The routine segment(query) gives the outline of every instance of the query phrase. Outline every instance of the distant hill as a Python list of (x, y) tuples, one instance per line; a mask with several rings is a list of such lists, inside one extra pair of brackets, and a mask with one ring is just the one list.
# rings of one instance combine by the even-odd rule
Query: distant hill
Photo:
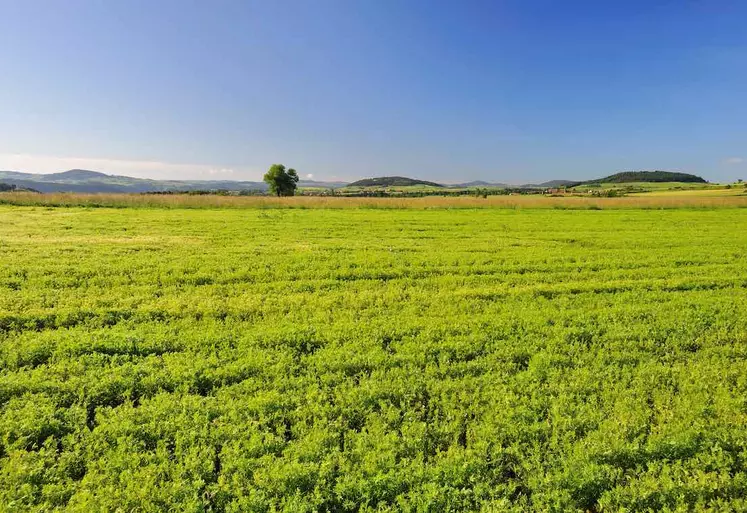
[[(12, 171), (0, 171), (0, 182), (17, 188), (42, 192), (125, 193), (166, 192), (173, 191), (266, 191), (268, 188), (266, 183), (251, 181), (210, 180), (156, 180), (112, 175), (90, 170), (75, 169), (62, 172), (49, 174), (35, 174)], [(702, 177), (685, 173), (661, 171), (632, 171), (618, 173), (602, 178), (584, 181), (553, 180), (538, 184), (527, 184), (519, 186), (481, 181), (447, 185), (450, 188), (478, 188), (482, 187), (540, 189), (607, 183), (651, 182), (674, 182), (707, 183)], [(302, 179), (298, 184), (301, 188), (336, 188), (348, 186), (357, 187), (391, 187), (424, 186), (442, 188), (446, 186), (434, 182), (398, 176), (391, 176), (364, 179), (348, 184), (341, 182), (322, 182)]]
[(591, 183), (616, 183), (647, 182), (653, 183), (666, 182), (704, 183), (708, 181), (699, 176), (686, 173), (662, 171), (631, 171), (617, 173), (603, 178), (581, 182), (582, 184)]
[[(0, 171), (0, 181), (15, 186), (19, 189), (32, 189), (42, 192), (122, 193), (166, 192), (171, 191), (221, 190), (242, 191), (266, 191), (268, 187), (264, 182), (244, 181), (209, 180), (155, 180), (105, 174), (97, 171), (75, 169), (58, 173), (46, 174), (35, 174), (10, 171)], [(339, 182), (321, 182), (306, 180), (300, 180), (298, 186), (303, 187), (340, 187), (346, 184)]]
[(503, 183), (497, 183), (478, 180), (469, 182), (450, 185), (452, 186), (450, 187), (459, 188), (487, 187), (502, 188), (508, 187), (508, 185)]
[(697, 183), (707, 183), (707, 181), (699, 176), (686, 173), (662, 171), (630, 171), (628, 172), (622, 172), (601, 178), (583, 181), (553, 180), (537, 184), (528, 184), (521, 187), (534, 188), (549, 188), (572, 187), (587, 185), (607, 183), (651, 183), (674, 182)]
[(454, 185), (453, 187), (463, 187), (467, 188), (476, 187), (496, 187), (526, 189), (545, 189), (550, 188), (573, 187), (581, 185), (606, 183), (659, 182), (677, 182), (700, 183), (708, 183), (703, 177), (685, 173), (661, 171), (633, 171), (617, 173), (606, 177), (583, 181), (564, 180), (560, 179), (552, 180), (537, 184), (531, 183), (520, 185), (510, 185), (499, 183), (494, 183), (483, 181), (476, 181)]
[(546, 188), (555, 188), (567, 186), (572, 185), (579, 182), (567, 180), (553, 180), (545, 182), (536, 185), (537, 187)]
[(393, 176), (391, 177), (381, 177), (364, 179), (348, 184), (351, 187), (371, 187), (375, 186), (392, 187), (415, 186), (419, 185), (437, 187), (443, 187), (443, 185), (433, 182), (397, 176)]
[(127, 177), (119, 177), (105, 174), (100, 172), (80, 169), (75, 169), (62, 172), (42, 175), (46, 181), (70, 181), (93, 180), (105, 180), (111, 178), (129, 178)]

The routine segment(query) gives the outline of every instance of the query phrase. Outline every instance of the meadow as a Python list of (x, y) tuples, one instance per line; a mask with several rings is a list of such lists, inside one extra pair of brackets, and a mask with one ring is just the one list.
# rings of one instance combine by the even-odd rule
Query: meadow
[(28, 197), (17, 193), (0, 206), (0, 511), (485, 511), (542, 512), (747, 511), (747, 208), (746, 197), (626, 198), (534, 198), (518, 207), (505, 198), (401, 200), (364, 198), (334, 204), (335, 198), (291, 198), (283, 205), (271, 198), (194, 198), (188, 205), (113, 198), (93, 204), (45, 195), (54, 206), (17, 206)]
[[(59, 193), (7, 192), (0, 193), (0, 205), (26, 206), (116, 208), (239, 209), (490, 209), (498, 208), (511, 209), (589, 209), (593, 210), (612, 209), (676, 209), (747, 208), (747, 188), (740, 186), (728, 189), (721, 187), (702, 187), (695, 189), (650, 188), (645, 191), (614, 198), (592, 196), (587, 193), (553, 195), (541, 194), (525, 194), (493, 195), (482, 198), (478, 195), (462, 196), (448, 193), (424, 197), (355, 197), (333, 196), (298, 196), (281, 198), (263, 195), (251, 196), (171, 194), (167, 195), (103, 193), (92, 194), (80, 193)], [(405, 192), (416, 192), (418, 188), (399, 188)], [(609, 189), (616, 189), (615, 184), (610, 184)]]

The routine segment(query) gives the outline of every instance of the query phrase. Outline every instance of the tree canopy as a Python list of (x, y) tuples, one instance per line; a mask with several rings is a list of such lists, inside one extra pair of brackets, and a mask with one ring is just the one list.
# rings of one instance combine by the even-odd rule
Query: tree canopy
[(273, 164), (265, 175), (263, 179), (269, 186), (271, 194), (279, 196), (293, 196), (297, 187), (297, 182), (299, 181), (299, 177), (295, 169), (290, 168), (286, 170), (285, 166), (281, 164)]

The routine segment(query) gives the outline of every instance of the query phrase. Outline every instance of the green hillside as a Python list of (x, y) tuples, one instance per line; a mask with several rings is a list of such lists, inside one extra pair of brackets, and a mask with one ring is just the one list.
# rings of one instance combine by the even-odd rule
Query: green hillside
[(397, 176), (390, 177), (384, 177), (370, 178), (359, 180), (348, 185), (350, 187), (367, 187), (378, 186), (389, 187), (420, 186), (443, 187), (443, 185), (433, 182)]
[(654, 182), (652, 183), (667, 182), (696, 183), (707, 183), (707, 181), (699, 176), (691, 174), (678, 172), (658, 171), (629, 171), (614, 174), (603, 178), (587, 181), (581, 183), (621, 183), (644, 182)]

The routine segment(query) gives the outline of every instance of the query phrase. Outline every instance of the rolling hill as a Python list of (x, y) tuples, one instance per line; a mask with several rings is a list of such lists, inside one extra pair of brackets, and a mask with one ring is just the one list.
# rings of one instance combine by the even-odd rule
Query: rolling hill
[[(151, 192), (224, 190), (235, 191), (267, 191), (266, 183), (254, 181), (206, 180), (157, 180), (107, 174), (95, 171), (79, 169), (73, 169), (64, 172), (45, 174), (35, 174), (12, 171), (0, 171), (0, 182), (15, 186), (18, 189), (27, 189), (44, 192), (121, 193), (144, 193)], [(645, 182), (656, 183), (667, 182), (708, 183), (702, 177), (686, 173), (662, 171), (630, 171), (615, 174), (601, 178), (583, 181), (553, 180), (538, 184), (528, 184), (515, 187), (541, 189), (567, 186), (571, 187), (609, 183), (622, 183)], [(465, 188), (488, 187), (504, 188), (513, 187), (502, 183), (493, 183), (485, 181), (476, 181), (445, 186), (441, 184), (429, 181), (399, 176), (387, 176), (362, 179), (349, 184), (342, 182), (324, 182), (308, 180), (301, 180), (298, 186), (307, 188), (372, 187), (396, 187), (419, 186), (442, 188)]]
[(384, 177), (368, 178), (356, 181), (347, 185), (350, 187), (375, 187), (373, 186), (384, 187), (423, 186), (440, 187), (444, 187), (443, 185), (433, 182), (397, 176), (393, 176), (389, 177)]
[(615, 174), (600, 178), (582, 181), (557, 180), (553, 180), (538, 184), (529, 184), (522, 187), (537, 188), (550, 188), (567, 187), (571, 188), (586, 185), (637, 183), (708, 183), (706, 180), (699, 176), (691, 174), (678, 172), (660, 171), (634, 171), (620, 172)]
[(695, 183), (707, 183), (707, 181), (699, 176), (691, 174), (678, 172), (660, 171), (630, 171), (617, 173), (603, 178), (581, 182), (581, 184), (600, 183), (622, 183), (645, 182), (653, 183), (672, 182)]
[[(11, 171), (0, 171), (0, 181), (21, 188), (32, 189), (42, 192), (122, 193), (133, 193), (179, 191), (214, 190), (253, 191), (267, 191), (267, 186), (264, 182), (244, 181), (210, 180), (156, 180), (114, 175), (88, 170), (75, 169), (62, 172), (49, 174), (36, 174)], [(339, 187), (346, 184), (339, 182), (321, 182), (305, 180), (300, 180), (299, 187)]]
[(567, 180), (549, 180), (551, 181), (544, 182), (536, 185), (536, 187), (545, 188), (554, 188), (568, 186), (578, 182)]
[(504, 183), (498, 183), (479, 180), (474, 181), (454, 184), (449, 185), (449, 187), (456, 188), (470, 188), (481, 187), (504, 188), (509, 186)]

